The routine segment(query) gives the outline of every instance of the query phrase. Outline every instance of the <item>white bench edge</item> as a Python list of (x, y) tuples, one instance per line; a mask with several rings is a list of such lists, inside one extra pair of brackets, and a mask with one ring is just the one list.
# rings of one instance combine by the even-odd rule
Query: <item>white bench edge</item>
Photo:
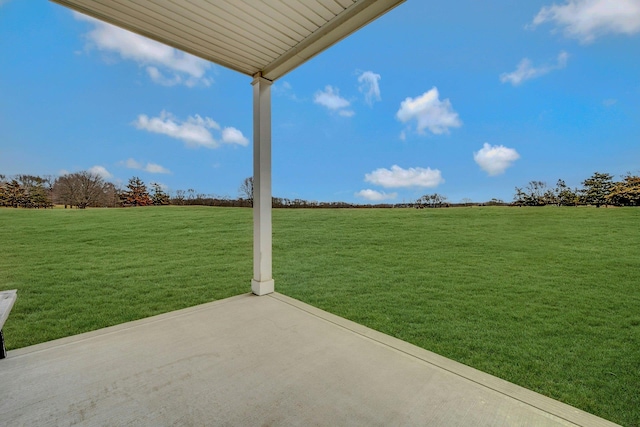
[(17, 290), (13, 290), (5, 291), (0, 291), (0, 331), (4, 324), (7, 319), (12, 308), (17, 298)]

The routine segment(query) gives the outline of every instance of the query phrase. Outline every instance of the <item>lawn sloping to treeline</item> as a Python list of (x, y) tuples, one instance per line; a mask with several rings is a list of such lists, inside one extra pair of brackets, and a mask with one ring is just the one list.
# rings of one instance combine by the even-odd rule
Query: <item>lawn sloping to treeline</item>
[[(624, 425), (640, 425), (640, 209), (474, 207), (443, 209), (358, 209), (274, 210), (274, 273), (277, 291)], [(247, 292), (252, 272), (250, 209), (191, 207), (148, 208), (32, 211), (0, 208), (0, 241), (3, 247), (0, 262), (0, 289), (19, 288), (19, 297), (4, 330), (9, 348), (15, 348)]]

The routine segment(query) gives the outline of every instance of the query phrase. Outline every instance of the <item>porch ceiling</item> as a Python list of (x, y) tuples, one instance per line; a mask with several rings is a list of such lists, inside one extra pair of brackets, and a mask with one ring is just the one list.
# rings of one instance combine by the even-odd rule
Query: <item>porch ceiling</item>
[(118, 26), (218, 64), (251, 76), (261, 73), (264, 78), (275, 80), (406, 0), (157, 0), (51, 0), (79, 12)]

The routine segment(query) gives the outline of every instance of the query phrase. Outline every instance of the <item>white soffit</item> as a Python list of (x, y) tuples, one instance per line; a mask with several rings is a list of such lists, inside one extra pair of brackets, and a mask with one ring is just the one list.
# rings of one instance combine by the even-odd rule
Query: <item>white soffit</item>
[(77, 11), (123, 28), (221, 65), (251, 76), (261, 73), (268, 80), (275, 80), (406, 0), (51, 0)]

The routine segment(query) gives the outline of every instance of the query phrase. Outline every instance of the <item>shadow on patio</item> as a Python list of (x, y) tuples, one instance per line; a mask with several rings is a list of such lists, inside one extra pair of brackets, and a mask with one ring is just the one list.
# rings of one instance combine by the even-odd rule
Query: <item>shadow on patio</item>
[(242, 295), (105, 329), (12, 351), (0, 364), (0, 424), (8, 426), (27, 425), (243, 425), (332, 425), (539, 426), (610, 426), (614, 424), (538, 394), (274, 292), (267, 296)]

